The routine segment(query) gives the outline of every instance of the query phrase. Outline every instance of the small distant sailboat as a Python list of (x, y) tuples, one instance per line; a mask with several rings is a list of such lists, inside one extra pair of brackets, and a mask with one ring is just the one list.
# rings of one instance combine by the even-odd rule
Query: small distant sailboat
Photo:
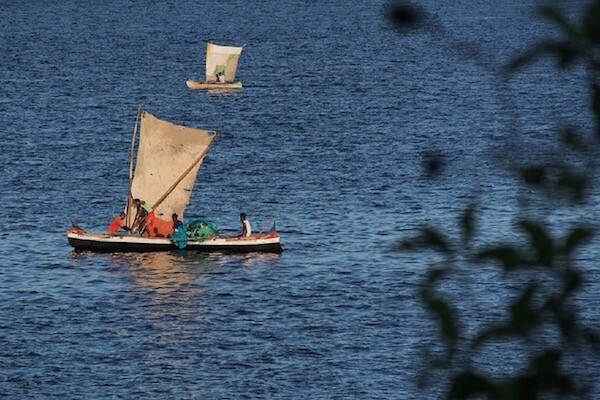
[[(182, 217), (189, 202), (199, 169), (207, 153), (218, 135), (218, 132), (186, 127), (161, 120), (150, 114), (139, 110), (135, 125), (132, 142), (129, 176), (129, 194), (125, 209), (127, 210), (127, 226), (132, 227), (132, 216), (136, 214), (136, 208), (132, 201), (136, 198), (142, 199), (153, 207), (153, 216), (142, 231), (146, 234), (125, 234), (89, 233), (75, 223), (67, 231), (68, 242), (74, 249), (102, 252), (142, 252), (167, 251), (181, 249), (202, 252), (242, 253), (253, 252), (263, 252), (280, 253), (282, 249), (279, 234), (274, 230), (265, 233), (265, 227), (257, 234), (243, 237), (237, 236), (222, 236), (217, 233), (204, 236), (190, 235), (189, 224), (185, 231), (177, 230), (173, 231), (174, 223), (169, 224), (164, 219), (175, 213)], [(137, 148), (137, 156), (134, 164), (134, 158), (138, 125), (140, 130)]]
[(234, 89), (241, 88), (243, 84), (239, 81), (235, 83), (235, 77), (239, 60), (243, 47), (223, 46), (210, 43), (207, 43), (206, 58), (206, 77), (204, 82), (199, 82), (189, 78), (186, 83), (189, 89), (195, 90), (200, 89)]

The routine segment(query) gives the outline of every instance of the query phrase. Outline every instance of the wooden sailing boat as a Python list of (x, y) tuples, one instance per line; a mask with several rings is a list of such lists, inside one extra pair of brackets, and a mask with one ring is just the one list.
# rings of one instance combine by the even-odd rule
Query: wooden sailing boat
[[(133, 134), (129, 175), (130, 177), (129, 194), (126, 207), (127, 213), (127, 226), (131, 227), (137, 210), (133, 204), (133, 199), (138, 198), (153, 206), (153, 218), (167, 223), (173, 213), (178, 214), (182, 219), (190, 199), (198, 171), (207, 153), (218, 136), (218, 132), (185, 127), (161, 120), (146, 112), (139, 111)], [(148, 223), (147, 229), (141, 229), (145, 234), (96, 234), (87, 232), (75, 224), (68, 229), (67, 235), (70, 245), (79, 250), (114, 252), (142, 252), (175, 250), (182, 247), (181, 243), (160, 233)], [(213, 236), (201, 238), (186, 238), (185, 249), (204, 252), (281, 252), (280, 236), (274, 231), (269, 233), (242, 237)], [(134, 171), (134, 158), (138, 125), (140, 130)]]
[(234, 81), (239, 60), (243, 47), (223, 46), (207, 43), (206, 58), (206, 76), (204, 82), (199, 82), (189, 78), (186, 83), (189, 88), (194, 90), (199, 89), (236, 89), (242, 87), (242, 83)]

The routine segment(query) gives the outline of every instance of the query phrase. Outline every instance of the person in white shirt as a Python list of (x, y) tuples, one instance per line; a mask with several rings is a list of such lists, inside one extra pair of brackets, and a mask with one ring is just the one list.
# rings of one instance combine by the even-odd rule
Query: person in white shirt
[(250, 221), (246, 218), (246, 214), (245, 213), (241, 213), (240, 215), (240, 219), (242, 223), (242, 235), (240, 236), (247, 237), (251, 236), (252, 232)]

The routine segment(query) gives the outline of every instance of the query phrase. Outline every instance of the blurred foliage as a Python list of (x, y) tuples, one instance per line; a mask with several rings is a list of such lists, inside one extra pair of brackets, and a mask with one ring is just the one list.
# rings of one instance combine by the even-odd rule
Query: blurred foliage
[[(594, 156), (600, 140), (600, 0), (587, 1), (579, 20), (572, 21), (557, 2), (539, 7), (539, 16), (555, 27), (559, 37), (542, 41), (511, 62), (504, 70), (506, 77), (543, 57), (553, 58), (560, 69), (566, 70), (576, 65), (584, 66), (587, 76), (582, 94), (590, 96), (589, 106), (595, 119), (593, 127), (568, 128), (558, 134), (557, 138), (565, 149), (575, 152), (581, 161), (577, 166), (558, 160), (532, 165), (520, 165), (511, 167), (518, 182), (536, 193), (551, 197), (561, 194), (561, 199), (572, 206), (574, 225), (558, 233), (550, 232), (545, 221), (517, 216), (515, 244), (495, 243), (477, 229), (478, 205), (475, 201), (468, 205), (460, 217), (458, 227), (460, 238), (456, 239), (434, 227), (424, 227), (414, 237), (400, 241), (397, 248), (401, 251), (434, 252), (439, 260), (430, 270), (419, 292), (422, 302), (437, 323), (441, 339), (440, 346), (426, 354), (428, 376), (439, 370), (448, 378), (445, 394), (448, 399), (484, 398), (505, 399), (570, 398), (584, 396), (590, 391), (589, 382), (581, 382), (565, 360), (575, 353), (597, 359), (599, 348), (599, 334), (583, 323), (573, 302), (585, 279), (583, 271), (576, 267), (576, 253), (592, 240), (595, 231), (576, 212), (588, 195), (595, 169)], [(459, 280), (460, 265), (466, 265), (471, 272), (490, 265), (497, 266), (505, 275), (525, 277), (504, 313), (507, 317), (497, 321), (487, 321), (473, 331), (466, 330), (464, 322), (473, 316), (444, 298), (444, 282)], [(523, 358), (523, 365), (498, 378), (478, 365), (474, 359), (480, 350), (498, 343), (524, 343), (530, 354)], [(387, 16), (403, 32), (425, 26), (428, 20), (427, 12), (413, 5), (398, 3), (389, 8)], [(431, 175), (440, 171), (439, 157), (425, 162), (426, 172)], [(424, 376), (421, 383), (434, 384)]]

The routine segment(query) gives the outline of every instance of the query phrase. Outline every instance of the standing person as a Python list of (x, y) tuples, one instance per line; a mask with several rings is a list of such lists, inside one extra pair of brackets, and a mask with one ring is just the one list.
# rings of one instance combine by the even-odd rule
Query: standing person
[(250, 221), (246, 218), (246, 214), (241, 212), (240, 216), (240, 220), (242, 223), (242, 235), (240, 236), (247, 237), (251, 236), (252, 232)]
[(120, 215), (115, 218), (110, 225), (106, 231), (110, 234), (117, 234), (120, 229), (130, 232), (131, 230), (130, 228), (126, 226), (126, 213), (121, 211)]
[(136, 215), (134, 221), (132, 225), (132, 231), (137, 231), (141, 235), (146, 228), (147, 218), (149, 214), (153, 211), (153, 208), (144, 201), (136, 198), (133, 202), (133, 205), (137, 208)]

